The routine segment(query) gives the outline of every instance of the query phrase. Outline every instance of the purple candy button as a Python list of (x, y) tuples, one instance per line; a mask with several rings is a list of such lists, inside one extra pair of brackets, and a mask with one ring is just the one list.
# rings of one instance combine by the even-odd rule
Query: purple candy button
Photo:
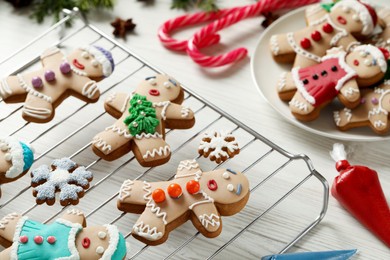
[(36, 76), (37, 77), (33, 77), (32, 80), (32, 84), (34, 88), (41, 88), (43, 85), (42, 79), (40, 77)]
[(60, 69), (61, 73), (66, 74), (70, 72), (71, 70), (70, 64), (68, 62), (64, 62), (60, 65)]
[(379, 103), (378, 99), (374, 97), (374, 98), (371, 99), (372, 104), (376, 104), (375, 105)]
[(55, 73), (51, 70), (47, 70), (45, 73), (45, 77), (46, 81), (50, 82), (51, 81), (55, 80)]

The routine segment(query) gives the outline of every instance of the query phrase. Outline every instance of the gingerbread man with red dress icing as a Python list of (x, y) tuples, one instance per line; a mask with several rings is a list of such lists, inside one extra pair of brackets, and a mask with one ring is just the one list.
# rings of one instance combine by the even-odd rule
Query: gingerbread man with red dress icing
[(147, 167), (160, 165), (166, 163), (170, 158), (171, 150), (169, 145), (165, 141), (165, 128), (176, 129), (187, 129), (192, 127), (195, 122), (194, 114), (188, 107), (180, 105), (184, 99), (184, 92), (178, 82), (168, 75), (158, 74), (158, 75), (147, 78), (140, 83), (132, 94), (122, 93), (112, 93), (105, 102), (105, 108), (108, 113), (118, 119), (114, 124), (108, 127), (93, 138), (92, 145), (93, 151), (100, 157), (106, 160), (111, 161), (120, 157), (132, 150), (136, 158), (141, 165)]
[(378, 19), (375, 10), (369, 5), (357, 0), (343, 0), (338, 2), (331, 8), (329, 13), (319, 10), (317, 6), (308, 8), (306, 12), (307, 21), (309, 25), (305, 28), (298, 31), (285, 34), (273, 35), (270, 40), (270, 47), (273, 57), (277, 62), (288, 63), (294, 62), (294, 67), (307, 67), (321, 62), (321, 57), (325, 55), (327, 50), (333, 47), (341, 46), (346, 50), (359, 39), (368, 38), (374, 31)]
[(76, 49), (66, 57), (61, 50), (55, 47), (45, 51), (41, 56), (42, 69), (34, 71), (7, 77), (0, 81), (0, 97), (7, 103), (14, 103), (25, 102), (22, 111), (22, 115), (25, 120), (38, 123), (44, 123), (50, 121), (54, 116), (54, 109), (66, 98), (70, 95), (72, 95), (86, 102), (96, 102), (100, 95), (100, 93), (96, 82), (110, 75), (114, 69), (114, 62), (111, 53), (100, 47), (96, 46), (88, 46)]
[(205, 236), (210, 238), (218, 236), (222, 229), (221, 216), (229, 216), (237, 213), (245, 206), (250, 194), (248, 180), (244, 174), (228, 169), (220, 169), (208, 172), (202, 172), (196, 160), (187, 160), (180, 162), (174, 179), (170, 181), (152, 182), (127, 180), (122, 184), (117, 205), (120, 210), (133, 213), (141, 213), (141, 215), (133, 227), (132, 233), (134, 237), (143, 242), (152, 245), (157, 245), (166, 241), (170, 232), (174, 229), (188, 220), (191, 220), (197, 230)]
[(290, 73), (284, 73), (278, 83), (277, 88), (280, 98), (286, 101), (290, 100), (289, 105), (292, 114), (298, 119), (304, 121), (310, 121), (315, 119), (319, 116), (320, 110), (337, 96), (342, 103), (349, 108), (354, 108), (360, 103), (360, 93), (359, 88), (370, 86), (382, 80), (387, 70), (387, 59), (390, 53), (384, 49), (380, 49), (372, 45), (361, 45), (356, 47), (351, 51), (347, 53), (340, 48), (334, 48), (328, 51), (328, 54), (321, 59), (321, 63), (305, 68), (294, 67)]

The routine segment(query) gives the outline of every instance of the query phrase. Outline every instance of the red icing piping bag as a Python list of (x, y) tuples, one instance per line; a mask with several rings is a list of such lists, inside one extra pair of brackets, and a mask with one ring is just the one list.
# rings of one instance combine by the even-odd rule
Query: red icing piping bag
[(377, 172), (365, 166), (355, 165), (352, 167), (346, 159), (346, 153), (342, 144), (335, 143), (333, 147), (333, 151), (330, 153), (332, 157), (336, 162), (336, 168), (339, 173), (339, 175), (335, 177), (331, 190), (331, 194), (337, 199), (342, 206), (368, 229), (380, 239), (390, 248), (390, 210), (382, 189)]

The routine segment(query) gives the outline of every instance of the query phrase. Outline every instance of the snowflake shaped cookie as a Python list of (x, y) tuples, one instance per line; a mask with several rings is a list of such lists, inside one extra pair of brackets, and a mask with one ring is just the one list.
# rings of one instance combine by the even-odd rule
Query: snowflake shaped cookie
[(210, 157), (210, 161), (215, 161), (216, 163), (220, 163), (227, 160), (229, 158), (233, 158), (237, 154), (239, 154), (240, 150), (234, 136), (230, 133), (225, 131), (212, 131), (210, 132), (206, 132), (203, 137), (198, 150), (199, 154), (204, 156), (205, 158)]
[(80, 167), (73, 161), (68, 158), (63, 158), (61, 159), (57, 159), (52, 162), (51, 166), (43, 165), (31, 172), (32, 178), (31, 184), (33, 188), (33, 194), (36, 198), (36, 202), (39, 204), (47, 203), (49, 205), (53, 205), (55, 202), (55, 196), (56, 192), (59, 192), (60, 205), (64, 206), (71, 204), (75, 205), (78, 204), (80, 198), (84, 196), (84, 190), (89, 187), (89, 182), (92, 181), (93, 177), (92, 173), (86, 170), (85, 167)]

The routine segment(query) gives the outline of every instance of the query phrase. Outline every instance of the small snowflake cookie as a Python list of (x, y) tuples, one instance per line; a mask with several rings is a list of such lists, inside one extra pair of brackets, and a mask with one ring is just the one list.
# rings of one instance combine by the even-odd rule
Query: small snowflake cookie
[(55, 193), (59, 192), (60, 203), (63, 207), (69, 204), (77, 205), (80, 198), (84, 196), (84, 192), (89, 186), (89, 182), (92, 181), (93, 177), (92, 173), (86, 170), (85, 167), (80, 167), (74, 162), (68, 158), (63, 158), (61, 159), (57, 159), (52, 162), (51, 166), (43, 165), (31, 172), (32, 180), (33, 194), (36, 198), (36, 202), (39, 204), (47, 203), (49, 205), (53, 205), (55, 202)]
[(239, 154), (240, 150), (237, 142), (232, 134), (228, 132), (224, 131), (213, 131), (209, 132), (206, 132), (203, 137), (198, 150), (199, 154), (204, 156), (205, 158), (210, 157), (210, 161), (215, 161), (216, 163), (220, 163), (227, 160), (228, 158), (232, 158), (236, 155)]

